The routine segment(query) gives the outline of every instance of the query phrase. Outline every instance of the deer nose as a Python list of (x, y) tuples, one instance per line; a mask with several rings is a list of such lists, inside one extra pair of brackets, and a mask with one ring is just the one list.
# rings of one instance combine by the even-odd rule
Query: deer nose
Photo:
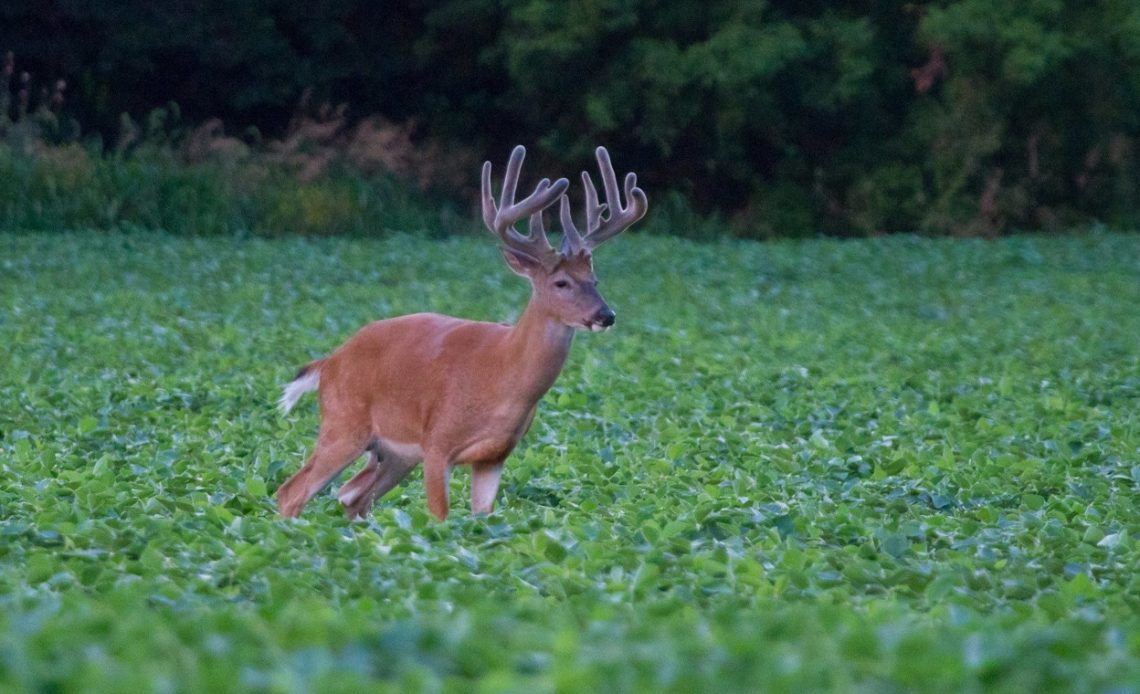
[(606, 328), (610, 327), (615, 323), (616, 315), (614, 311), (608, 307), (605, 307), (598, 312), (595, 316), (595, 321), (599, 324)]

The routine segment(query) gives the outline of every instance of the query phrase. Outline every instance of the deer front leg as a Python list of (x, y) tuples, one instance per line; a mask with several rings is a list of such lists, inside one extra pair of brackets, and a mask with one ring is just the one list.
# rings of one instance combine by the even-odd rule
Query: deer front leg
[(478, 463), (473, 465), (472, 474), (471, 499), (471, 509), (474, 514), (488, 514), (492, 512), (500, 481), (504, 462), (500, 461), (491, 463)]
[(429, 510), (434, 515), (441, 521), (446, 520), (449, 510), (448, 485), (452, 463), (445, 457), (433, 455), (428, 455), (424, 461), (424, 478)]

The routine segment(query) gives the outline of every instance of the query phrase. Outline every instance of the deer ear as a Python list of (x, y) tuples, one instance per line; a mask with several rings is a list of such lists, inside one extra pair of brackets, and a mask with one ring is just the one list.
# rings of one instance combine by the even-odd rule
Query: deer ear
[(521, 276), (531, 278), (542, 269), (542, 265), (540, 261), (524, 252), (509, 248), (502, 248), (502, 254), (507, 264), (513, 272)]

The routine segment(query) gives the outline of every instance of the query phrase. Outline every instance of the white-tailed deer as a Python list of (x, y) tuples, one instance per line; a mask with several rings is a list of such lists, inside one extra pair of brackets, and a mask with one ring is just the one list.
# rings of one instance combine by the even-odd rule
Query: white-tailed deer
[[(598, 292), (590, 250), (628, 228), (647, 213), (647, 199), (631, 172), (624, 178), (624, 204), (608, 153), (600, 146), (596, 152), (607, 202), (601, 205), (589, 174), (582, 172), (586, 201), (585, 232), (581, 234), (571, 218), (566, 179), (540, 181), (530, 197), (514, 201), (525, 149), (519, 145), (511, 153), (497, 207), (492, 197), (490, 161), (482, 169), (482, 211), (485, 224), (498, 236), (507, 265), (532, 283), (532, 297), (516, 325), (510, 326), (425, 313), (397, 317), (368, 324), (328, 357), (305, 365), (285, 388), (280, 407), (287, 413), (304, 391), (319, 389), (321, 421), (315, 449), (306, 464), (276, 491), (280, 514), (294, 518), (314, 495), (364, 452), (371, 452), (368, 464), (339, 490), (338, 498), (351, 518), (363, 515), (422, 460), (429, 510), (442, 521), (448, 514), (448, 478), (454, 465), (472, 465), (471, 508), (476, 514), (492, 511), (504, 461), (529, 428), (539, 402), (562, 370), (576, 329), (606, 330), (616, 317)], [(560, 217), (563, 234), (560, 250), (551, 248), (543, 226), (543, 211), (561, 199)], [(513, 225), (529, 216), (529, 234), (523, 235)]]

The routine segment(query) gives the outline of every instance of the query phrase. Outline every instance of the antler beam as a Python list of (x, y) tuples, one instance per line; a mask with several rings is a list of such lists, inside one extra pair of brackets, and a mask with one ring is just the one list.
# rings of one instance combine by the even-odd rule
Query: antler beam
[[(552, 183), (546, 178), (540, 180), (532, 194), (520, 201), (515, 201), (519, 176), (526, 151), (521, 144), (512, 150), (505, 172), (498, 206), (494, 201), (491, 188), (491, 177), (492, 165), (490, 161), (485, 162), (482, 171), (482, 214), (486, 226), (497, 235), (505, 246), (524, 253), (544, 262), (549, 261), (557, 255), (547, 239), (541, 218), (542, 212), (562, 196), (569, 186), (567, 179), (561, 178)], [(515, 223), (530, 216), (529, 235), (523, 235), (514, 228)]]
[(606, 203), (599, 203), (597, 191), (589, 174), (584, 171), (582, 175), (586, 201), (586, 234), (581, 234), (573, 223), (567, 198), (563, 195), (560, 211), (561, 223), (565, 231), (561, 251), (564, 255), (592, 249), (627, 229), (646, 214), (648, 207), (647, 195), (637, 185), (636, 174), (631, 172), (626, 175), (624, 182), (625, 204), (623, 204), (616, 177), (608, 151), (600, 145), (595, 151), (606, 196)]

